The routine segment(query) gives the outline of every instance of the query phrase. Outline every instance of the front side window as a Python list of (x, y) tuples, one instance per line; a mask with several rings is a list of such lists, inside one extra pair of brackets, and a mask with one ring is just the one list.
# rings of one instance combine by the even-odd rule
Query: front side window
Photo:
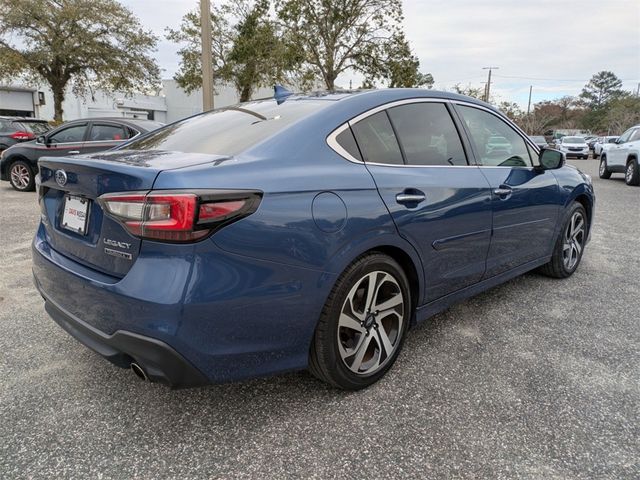
[(365, 162), (372, 163), (400, 165), (404, 163), (400, 148), (387, 114), (384, 110), (372, 115), (360, 121), (351, 127)]
[(88, 141), (120, 141), (129, 138), (128, 129), (122, 126), (105, 124), (92, 124), (91, 130)]
[(48, 139), (50, 143), (71, 143), (82, 142), (84, 139), (86, 128), (86, 124), (65, 128), (57, 132), (52, 135)]
[(442, 103), (414, 103), (391, 108), (388, 111), (389, 115), (408, 165), (467, 165), (467, 159), (458, 133), (446, 106)]
[(457, 106), (459, 111), (470, 133), (471, 139), (475, 146), (481, 164), (487, 166), (506, 166), (510, 167), (519, 166), (523, 167), (532, 166), (526, 143), (522, 137), (508, 124), (493, 114), (477, 108), (462, 106)]

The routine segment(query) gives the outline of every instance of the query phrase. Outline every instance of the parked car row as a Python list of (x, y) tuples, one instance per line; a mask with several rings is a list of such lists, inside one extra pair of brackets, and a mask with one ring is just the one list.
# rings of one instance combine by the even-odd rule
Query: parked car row
[(591, 148), (593, 152), (593, 158), (597, 159), (601, 155), (604, 148), (609, 144), (615, 144), (619, 137), (620, 136), (602, 136), (604, 137), (599, 137), (591, 144)]
[(35, 139), (36, 137), (45, 133), (50, 129), (48, 122), (34, 118), (24, 117), (0, 117), (0, 153), (14, 145), (23, 142)]
[(13, 188), (19, 191), (30, 191), (35, 189), (35, 177), (38, 170), (38, 161), (40, 157), (52, 157), (93, 153), (110, 149), (138, 136), (161, 127), (161, 123), (149, 120), (116, 118), (91, 118), (68, 122), (53, 130), (49, 130), (46, 122), (29, 119), (12, 120), (11, 124), (20, 126), (25, 135), (0, 153), (0, 180), (9, 181)]

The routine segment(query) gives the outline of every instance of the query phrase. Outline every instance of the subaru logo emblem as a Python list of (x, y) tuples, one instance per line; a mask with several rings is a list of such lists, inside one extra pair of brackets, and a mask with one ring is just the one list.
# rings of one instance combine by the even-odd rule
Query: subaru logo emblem
[(63, 186), (65, 186), (68, 178), (66, 173), (64, 170), (60, 169), (55, 172), (55, 179), (58, 185)]

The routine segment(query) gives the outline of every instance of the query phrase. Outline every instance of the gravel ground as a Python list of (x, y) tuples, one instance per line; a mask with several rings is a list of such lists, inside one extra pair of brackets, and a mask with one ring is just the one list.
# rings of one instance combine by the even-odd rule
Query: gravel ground
[(398, 362), (383, 380), (365, 391), (350, 394), (330, 389), (304, 372), (243, 383), (179, 391), (138, 381), (133, 374), (113, 366), (75, 341), (47, 317), (30, 278), (30, 242), (39, 215), (33, 194), (14, 193), (4, 181), (0, 187), (0, 470), (0, 478), (479, 478), (605, 478), (640, 478), (640, 255), (640, 188), (627, 187), (619, 174), (607, 181), (597, 179), (595, 160), (573, 162), (593, 176), (598, 198), (596, 225), (582, 265), (574, 276), (562, 282), (531, 273), (455, 306), (411, 331)]

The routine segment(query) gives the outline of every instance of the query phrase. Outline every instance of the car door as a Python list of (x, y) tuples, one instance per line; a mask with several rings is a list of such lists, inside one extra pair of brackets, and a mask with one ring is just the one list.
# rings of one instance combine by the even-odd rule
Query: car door
[[(491, 243), (487, 260), (485, 279), (551, 254), (558, 219), (560, 198), (558, 182), (552, 172), (534, 169), (532, 155), (536, 156), (536, 151), (514, 127), (494, 111), (474, 104), (455, 102), (455, 108), (469, 137), (479, 168), (489, 182), (491, 189), (491, 203), (493, 214)], [(510, 144), (508, 149), (498, 150), (488, 147), (489, 138), (497, 135), (504, 137)]]
[(78, 123), (62, 127), (52, 132), (46, 136), (47, 145), (36, 144), (39, 151), (39, 156), (58, 156), (73, 155), (81, 153), (87, 131), (88, 122), (83, 123)]
[(468, 156), (447, 104), (444, 100), (430, 101), (423, 100), (403, 101), (367, 113), (350, 122), (352, 131), (366, 166), (373, 177), (383, 200), (392, 216), (400, 234), (413, 245), (421, 258), (426, 280), (425, 301), (429, 302), (479, 281), (483, 276), (490, 239), (491, 217), (489, 185), (477, 166), (468, 164)]
[(628, 143), (635, 132), (637, 128), (630, 128), (621, 135), (618, 140), (607, 149), (606, 153), (607, 163), (608, 167), (614, 167), (613, 169), (617, 171), (624, 171), (624, 169), (628, 155)]
[(132, 136), (132, 130), (127, 126), (115, 122), (93, 121), (90, 126), (89, 133), (85, 142), (82, 153), (92, 153), (107, 150), (115, 147), (121, 144)]

